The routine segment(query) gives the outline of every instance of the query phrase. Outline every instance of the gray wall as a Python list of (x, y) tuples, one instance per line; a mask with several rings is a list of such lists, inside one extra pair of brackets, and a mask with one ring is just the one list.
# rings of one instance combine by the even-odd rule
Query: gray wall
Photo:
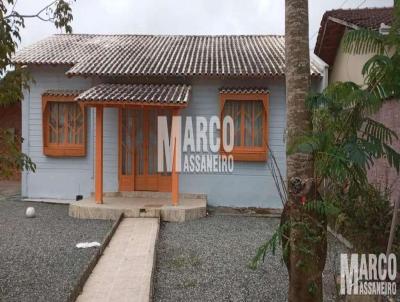
[[(23, 173), (22, 182), (22, 193), (24, 197), (35, 198), (47, 198), (74, 199), (78, 193), (87, 196), (93, 191), (94, 125), (94, 109), (88, 109), (88, 141), (87, 156), (82, 158), (53, 158), (44, 156), (42, 148), (42, 127), (41, 94), (48, 89), (84, 89), (96, 84), (93, 80), (81, 78), (67, 78), (64, 74), (66, 68), (46, 66), (30, 68), (36, 82), (26, 93), (22, 106), (23, 124), (23, 151), (29, 155), (37, 165), (36, 173)], [(209, 204), (223, 206), (258, 207), (266, 207), (279, 208), (281, 204), (267, 162), (263, 163), (245, 162), (235, 162), (233, 174), (194, 174), (180, 173), (180, 191), (190, 193), (204, 193), (208, 195)], [(188, 107), (182, 111), (183, 116), (203, 116), (208, 117), (220, 114), (220, 105), (218, 93), (218, 89), (222, 87), (267, 87), (270, 91), (270, 104), (268, 121), (269, 125), (269, 143), (277, 158), (281, 170), (284, 174), (286, 169), (285, 158), (285, 144), (283, 139), (285, 124), (285, 88), (283, 79), (250, 81), (215, 80), (195, 80), (191, 83), (193, 87), (192, 96)], [(118, 190), (118, 109), (105, 109), (104, 140), (104, 191), (111, 192)]]

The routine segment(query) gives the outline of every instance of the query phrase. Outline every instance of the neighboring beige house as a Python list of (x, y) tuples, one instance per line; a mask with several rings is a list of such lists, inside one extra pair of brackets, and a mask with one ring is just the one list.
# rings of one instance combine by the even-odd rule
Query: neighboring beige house
[[(344, 53), (341, 47), (342, 39), (346, 31), (362, 28), (367, 28), (375, 30), (379, 30), (382, 25), (390, 25), (393, 18), (393, 7), (381, 8), (346, 9), (327, 11), (322, 18), (314, 53), (329, 65), (329, 83), (340, 81), (352, 81), (358, 84), (363, 84), (363, 79), (361, 71), (364, 64), (372, 55), (356, 55)], [(371, 182), (390, 189), (392, 193), (392, 200), (400, 197), (400, 178), (394, 169), (389, 168), (387, 162), (380, 159), (369, 172), (369, 177)], [(396, 101), (391, 101), (384, 104), (380, 111), (374, 115), (376, 119), (395, 131), (400, 135), (400, 102)], [(398, 149), (400, 149), (400, 142), (398, 141), (393, 144)]]

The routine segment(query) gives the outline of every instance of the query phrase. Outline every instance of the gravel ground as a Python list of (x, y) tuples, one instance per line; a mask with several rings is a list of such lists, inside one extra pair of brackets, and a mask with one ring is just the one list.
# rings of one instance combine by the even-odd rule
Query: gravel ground
[[(157, 262), (155, 278), (155, 301), (211, 301), (215, 302), (224, 301), (286, 301), (287, 295), (288, 278), (286, 268), (279, 255), (268, 254), (263, 265), (255, 271), (248, 268), (248, 264), (261, 244), (271, 237), (279, 222), (277, 219), (233, 216), (213, 216), (206, 218), (181, 224), (173, 223), (163, 223), (160, 232), (160, 238), (157, 253)], [(324, 278), (325, 301), (334, 301), (335, 292), (333, 268), (337, 267), (339, 250), (346, 251), (332, 236), (329, 240), (329, 253)]]
[[(74, 244), (85, 241), (96, 241), (101, 242), (112, 226), (112, 221), (88, 220), (81, 220), (68, 217), (68, 205), (59, 205), (39, 203), (23, 202), (17, 197), (0, 198), (0, 301), (16, 301), (20, 302), (29, 301), (53, 301), (61, 302), (66, 300), (84, 267), (95, 252), (97, 248), (85, 249), (76, 249)], [(36, 218), (30, 219), (24, 217), (26, 206), (34, 206), (36, 210)]]

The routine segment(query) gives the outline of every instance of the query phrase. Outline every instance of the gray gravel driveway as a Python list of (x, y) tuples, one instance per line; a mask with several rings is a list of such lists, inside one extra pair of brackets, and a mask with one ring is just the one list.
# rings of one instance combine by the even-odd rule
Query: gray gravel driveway
[[(210, 216), (210, 217), (180, 224), (174, 223), (163, 223), (160, 232), (160, 238), (158, 246), (155, 285), (155, 301), (180, 301), (184, 302), (199, 301), (204, 302), (211, 301), (215, 302), (224, 301), (286, 301), (287, 295), (288, 280), (286, 268), (280, 259), (279, 255), (274, 256), (268, 253), (264, 264), (256, 270), (249, 269), (248, 264), (255, 254), (257, 248), (267, 239), (271, 237), (279, 222), (278, 219), (234, 216)], [(324, 301), (332, 301), (335, 293), (333, 268), (336, 264), (334, 260), (341, 248), (334, 239), (330, 237), (330, 254), (324, 274), (325, 297)]]
[[(96, 241), (101, 242), (112, 226), (112, 221), (88, 220), (81, 220), (68, 217), (68, 205), (60, 205), (25, 202), (20, 201), (18, 197), (9, 197), (4, 199), (0, 197), (0, 301), (36, 302), (41, 301), (62, 302), (67, 300), (68, 296), (84, 267), (95, 252), (97, 248), (85, 249), (76, 249), (74, 244), (85, 241)], [(34, 206), (38, 217), (31, 219), (25, 218), (24, 214), (27, 206)]]

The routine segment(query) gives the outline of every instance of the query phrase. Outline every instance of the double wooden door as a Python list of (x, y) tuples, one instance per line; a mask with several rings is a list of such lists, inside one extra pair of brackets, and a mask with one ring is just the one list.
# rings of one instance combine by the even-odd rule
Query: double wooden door
[(158, 160), (157, 151), (157, 116), (164, 115), (170, 119), (171, 114), (168, 110), (154, 109), (120, 109), (120, 117), (119, 121), (120, 125), (119, 152), (119, 183), (120, 191), (157, 191), (166, 192), (171, 191), (171, 173), (159, 173), (157, 170)]

